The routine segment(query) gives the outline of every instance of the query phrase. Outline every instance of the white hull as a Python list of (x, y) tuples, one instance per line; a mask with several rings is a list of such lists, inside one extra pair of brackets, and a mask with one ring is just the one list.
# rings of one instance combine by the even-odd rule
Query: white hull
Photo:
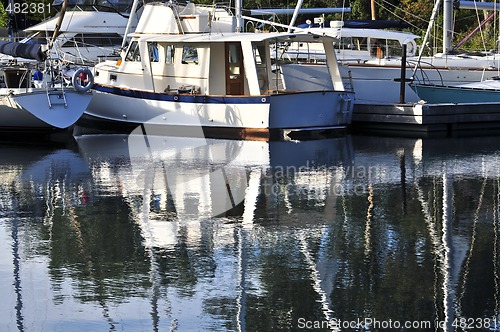
[(140, 124), (186, 126), (233, 127), (238, 128), (266, 128), (269, 124), (269, 102), (241, 104), (228, 103), (224, 105), (218, 104), (191, 103), (135, 98), (94, 90), (92, 99), (85, 114), (106, 120), (131, 124)]
[(52, 131), (60, 129), (65, 129), (71, 126), (79, 119), (90, 102), (91, 93), (79, 93), (72, 90), (65, 90), (66, 106), (62, 103), (65, 101), (61, 98), (61, 94), (55, 94), (50, 96), (51, 100), (51, 106), (49, 103), (47, 93), (45, 89), (22, 89), (23, 93), (6, 94), (2, 93), (0, 99), (0, 129), (8, 131)]
[[(400, 87), (401, 70), (398, 66), (393, 67), (383, 66), (340, 66), (341, 73), (343, 77), (351, 77), (354, 91), (356, 91), (356, 104), (388, 104), (399, 103), (400, 99)], [(430, 69), (425, 69), (424, 78), (421, 71), (416, 71), (414, 82), (425, 82), (430, 84), (457, 85), (466, 83), (475, 82), (498, 75), (498, 70), (486, 70), (479, 68), (474, 69), (466, 68), (441, 69), (440, 70)], [(408, 83), (413, 73), (413, 69), (407, 69), (406, 74), (405, 95), (404, 101), (416, 103), (422, 99), (410, 88)]]
[[(143, 93), (143, 98), (130, 97), (101, 91), (97, 88), (93, 93), (92, 99), (85, 114), (98, 119), (133, 125), (144, 124), (158, 126), (197, 127), (204, 128), (223, 128), (241, 130), (271, 130), (275, 129), (330, 128), (344, 127), (351, 122), (352, 94), (344, 92), (328, 91), (275, 95), (249, 96), (202, 96), (182, 95), (174, 96), (166, 94), (150, 93)], [(315, 108), (309, 107), (311, 100), (315, 100)], [(157, 100), (162, 98), (169, 99), (177, 98), (177, 101), (171, 100)], [(144, 96), (148, 95), (150, 99)]]
[[(350, 86), (355, 92), (355, 104), (382, 105), (392, 104), (400, 102), (401, 76), (401, 70), (398, 66), (355, 65), (343, 66), (339, 66), (340, 72), (346, 86)], [(444, 69), (438, 71), (434, 69), (426, 69), (424, 73), (425, 79), (423, 78), (422, 71), (417, 71), (414, 82), (425, 82), (430, 84), (445, 85), (459, 85), (472, 82), (478, 82), (498, 75), (498, 70), (491, 70), (463, 68), (455, 68), (453, 69)], [(328, 84), (329, 74), (326, 66), (321, 64), (301, 64), (304, 68), (300, 77), (296, 77), (299, 81), (307, 83), (315, 89), (319, 87), (328, 88)], [(417, 103), (422, 99), (409, 87), (410, 79), (413, 73), (413, 69), (407, 68), (406, 73), (405, 95), (404, 102)], [(316, 75), (313, 77), (308, 73), (313, 69)]]
[[(403, 32), (375, 29), (364, 29), (342, 28), (341, 24), (335, 24), (328, 28), (317, 28), (305, 29), (305, 31), (329, 34), (342, 38), (341, 42), (335, 45), (336, 56), (340, 64), (340, 72), (345, 84), (350, 85), (356, 93), (355, 104), (380, 105), (400, 103), (401, 60), (402, 46), (406, 44), (406, 81), (413, 79), (413, 83), (440, 85), (460, 85), (473, 82), (479, 82), (500, 74), (500, 58), (498, 54), (481, 55), (453, 54), (438, 54), (418, 58), (415, 40), (418, 36)], [(328, 79), (328, 74), (324, 65), (321, 71), (316, 69), (316, 75), (310, 75), (311, 68), (318, 68), (323, 63), (327, 53), (321, 44), (310, 44), (294, 42), (288, 47), (283, 49), (285, 58), (293, 62), (298, 61), (306, 68), (298, 80), (307, 81), (310, 87), (318, 88), (318, 83)], [(404, 101), (412, 103), (419, 102), (421, 98), (406, 84), (405, 89)], [(328, 89), (328, 85), (323, 83), (319, 86)]]

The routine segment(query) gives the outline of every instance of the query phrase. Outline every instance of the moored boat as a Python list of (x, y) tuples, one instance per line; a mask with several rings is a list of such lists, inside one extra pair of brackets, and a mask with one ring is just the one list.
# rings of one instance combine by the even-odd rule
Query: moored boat
[[(488, 79), (498, 75), (500, 57), (498, 52), (484, 50), (480, 52), (463, 52), (452, 46), (453, 1), (437, 1), (435, 3), (428, 30), (421, 45), (428, 45), (428, 37), (441, 5), (443, 5), (443, 44), (442, 53), (435, 53), (425, 56), (423, 52), (426, 46), (420, 46), (417, 51), (415, 40), (417, 36), (409, 33), (375, 29), (354, 29), (343, 26), (342, 22), (332, 21), (330, 27), (312, 28), (304, 29), (313, 32), (339, 36), (342, 40), (337, 46), (337, 57), (343, 63), (339, 70), (347, 85), (351, 81), (356, 94), (355, 105), (369, 105), (384, 106), (406, 102), (414, 103), (419, 101), (419, 96), (408, 86), (410, 82), (444, 85), (461, 85)], [(289, 58), (303, 61), (302, 65), (316, 68), (319, 74), (326, 69), (319, 64), (326, 51), (304, 44), (292, 44), (282, 52), (289, 55)], [(478, 10), (476, 2), (456, 1), (455, 4), (460, 8)], [(496, 10), (493, 3), (483, 3), (481, 9)], [(403, 65), (406, 69), (404, 79), (401, 74)], [(401, 81), (405, 82), (403, 96), (401, 89)], [(406, 49), (406, 57), (402, 58), (404, 45)]]
[[(49, 45), (20, 43), (14, 42), (0, 42), (0, 52), (8, 57), (0, 66), (0, 131), (16, 132), (39, 133), (53, 132), (71, 127), (80, 117), (90, 101), (91, 94), (90, 89), (93, 83), (93, 74), (88, 68), (80, 68), (72, 72), (65, 72), (61, 62), (57, 59), (51, 59), (49, 54), (53, 44), (54, 37)], [(65, 6), (63, 6), (58, 19), (58, 27), (64, 18)], [(56, 29), (54, 36), (58, 35)]]
[(86, 126), (106, 123), (116, 128), (134, 128), (142, 124), (162, 127), (170, 135), (174, 129), (181, 129), (183, 135), (189, 130), (202, 128), (206, 136), (249, 138), (270, 138), (274, 132), (303, 131), (321, 131), (344, 128), (350, 123), (354, 93), (345, 89), (340, 76), (334, 51), (329, 53), (327, 59), (329, 74), (319, 89), (304, 88), (305, 83), (296, 80), (297, 68), (294, 64), (276, 64), (271, 61), (270, 44), (295, 41), (320, 42), (328, 49), (333, 49), (333, 37), (302, 33), (253, 33), (233, 32), (235, 27), (225, 24), (219, 25), (210, 12), (190, 4), (181, 10), (170, 4), (153, 3), (146, 5), (128, 49), (119, 61), (107, 61), (96, 65), (92, 100), (79, 124)]
[(450, 103), (500, 103), (500, 82), (497, 78), (488, 80), (459, 85), (445, 85), (423, 84), (411, 83), (410, 86), (418, 95), (422, 100), (429, 104)]

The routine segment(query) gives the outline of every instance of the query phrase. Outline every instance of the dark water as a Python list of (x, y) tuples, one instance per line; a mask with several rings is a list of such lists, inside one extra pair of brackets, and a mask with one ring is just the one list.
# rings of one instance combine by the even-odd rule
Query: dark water
[(500, 166), (500, 146), (497, 138), (419, 139), (353, 136), (306, 142), (249, 142), (160, 137), (80, 136), (75, 146), (64, 148), (30, 145), (0, 144), (1, 159), (0, 214), (0, 331), (240, 331), (303, 330), (411, 330), (500, 330), (496, 325), (500, 317)]

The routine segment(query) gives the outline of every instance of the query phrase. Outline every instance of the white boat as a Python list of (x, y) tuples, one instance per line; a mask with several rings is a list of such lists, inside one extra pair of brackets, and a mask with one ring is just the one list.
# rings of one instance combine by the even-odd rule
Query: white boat
[[(131, 0), (115, 2), (100, 2), (92, 0), (70, 1), (62, 22), (58, 28), (57, 25), (58, 17), (50, 18), (25, 30), (29, 35), (20, 42), (47, 44), (52, 37), (56, 27), (59, 32), (51, 50), (51, 57), (60, 59), (71, 63), (91, 65), (109, 57), (119, 57), (119, 49), (121, 48), (124, 35), (129, 20)], [(133, 16), (130, 21), (130, 28), (134, 29), (137, 24), (137, 16)]]
[[(0, 68), (0, 131), (35, 133), (49, 133), (70, 127), (79, 119), (90, 102), (91, 94), (90, 89), (93, 82), (92, 72), (87, 68), (80, 68), (72, 73), (70, 77), (65, 78), (61, 62), (47, 57), (51, 45), (30, 44), (11, 42), (0, 42), (0, 52), (14, 59), (14, 61), (2, 64)], [(65, 14), (62, 9), (58, 22), (59, 25)]]
[[(44, 80), (38, 82), (42, 87), (33, 87), (32, 72), (37, 71), (33, 65), (19, 65), (15, 66), (0, 66), (0, 131), (11, 131), (31, 133), (48, 133), (68, 128), (74, 124), (81, 116), (88, 105), (91, 97), (90, 82), (84, 83), (83, 89), (77, 90), (72, 86), (52, 85), (53, 78), (49, 76), (50, 67), (45, 71)], [(85, 70), (81, 69), (75, 74), (74, 80), (79, 79), (79, 74)], [(88, 74), (92, 74), (87, 68)]]
[[(402, 57), (402, 46), (406, 44), (406, 53), (407, 57), (415, 56), (418, 48), (416, 40), (421, 37), (408, 32), (382, 29), (384, 25), (380, 24), (375, 24), (379, 21), (375, 21), (372, 25), (378, 28), (372, 28), (368, 25), (354, 24), (359, 21), (330, 21), (330, 28), (322, 28), (318, 27), (308, 28), (299, 27), (299, 29), (319, 34), (327, 34), (338, 39), (338, 41), (335, 45), (335, 49), (338, 61), (345, 65), (352, 63), (360, 64), (372, 61), (378, 59), (390, 59)], [(281, 45), (280, 54), (285, 59), (291, 61), (323, 63), (325, 58), (325, 54), (324, 50), (320, 44), (310, 44), (294, 42), (288, 45)], [(367, 26), (360, 28), (356, 28), (352, 26)]]
[(106, 61), (95, 66), (95, 81), (92, 100), (79, 124), (95, 126), (91, 122), (108, 123), (115, 127), (120, 126), (136, 127), (141, 124), (158, 125), (167, 129), (169, 134), (176, 128), (188, 135), (187, 129), (203, 128), (205, 135), (246, 138), (269, 138), (273, 132), (312, 130), (321, 131), (346, 127), (351, 121), (353, 93), (344, 89), (334, 52), (329, 53), (327, 59), (330, 79), (328, 86), (306, 91), (296, 79), (298, 67), (293, 64), (281, 66), (278, 71), (271, 63), (270, 45), (279, 42), (288, 42), (297, 40), (322, 42), (326, 48), (333, 48), (332, 37), (295, 33), (237, 33), (232, 25), (222, 24), (212, 19), (209, 11), (196, 8), (194, 4), (190, 4), (177, 14), (177, 7), (156, 3), (146, 5), (127, 52), (119, 61)]
[[(352, 88), (356, 93), (355, 104), (383, 105), (399, 103), (400, 101), (415, 103), (422, 99), (408, 86), (410, 82), (438, 85), (459, 85), (486, 80), (499, 75), (500, 61), (500, 55), (492, 53), (471, 54), (451, 52), (451, 33), (444, 38), (443, 45), (444, 52), (428, 56), (417, 55), (415, 39), (419, 37), (409, 33), (375, 29), (355, 29), (343, 27), (336, 21), (332, 21), (330, 27), (304, 29), (313, 33), (322, 33), (338, 37), (340, 36), (341, 42), (336, 46), (338, 59), (341, 63), (340, 72), (346, 84), (352, 83)], [(321, 64), (321, 59), (324, 55), (324, 51), (303, 43), (299, 49), (294, 49), (292, 44), (285, 50), (284, 55), (290, 51), (289, 59), (298, 58), (303, 66), (313, 68), (318, 74), (315, 80), (321, 83), (327, 75), (326, 69)], [(401, 99), (401, 82), (402, 46), (407, 46), (404, 95)], [(444, 21), (451, 20), (451, 10), (445, 10), (447, 14)], [(440, 3), (438, 0), (434, 8), (436, 12)], [(304, 74), (303, 79), (307, 79), (308, 74)], [(449, 0), (444, 6), (449, 6)], [(448, 27), (446, 31), (452, 30)]]

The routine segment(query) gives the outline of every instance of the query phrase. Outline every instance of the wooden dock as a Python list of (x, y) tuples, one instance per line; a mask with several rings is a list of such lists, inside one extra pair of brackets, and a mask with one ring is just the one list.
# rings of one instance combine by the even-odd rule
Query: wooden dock
[(365, 105), (355, 104), (353, 113), (351, 129), (353, 132), (370, 133), (394, 134), (413, 137), (444, 137), (449, 136), (500, 133), (500, 103), (472, 103), (456, 104), (452, 103), (440, 104), (413, 104), (371, 105)]

